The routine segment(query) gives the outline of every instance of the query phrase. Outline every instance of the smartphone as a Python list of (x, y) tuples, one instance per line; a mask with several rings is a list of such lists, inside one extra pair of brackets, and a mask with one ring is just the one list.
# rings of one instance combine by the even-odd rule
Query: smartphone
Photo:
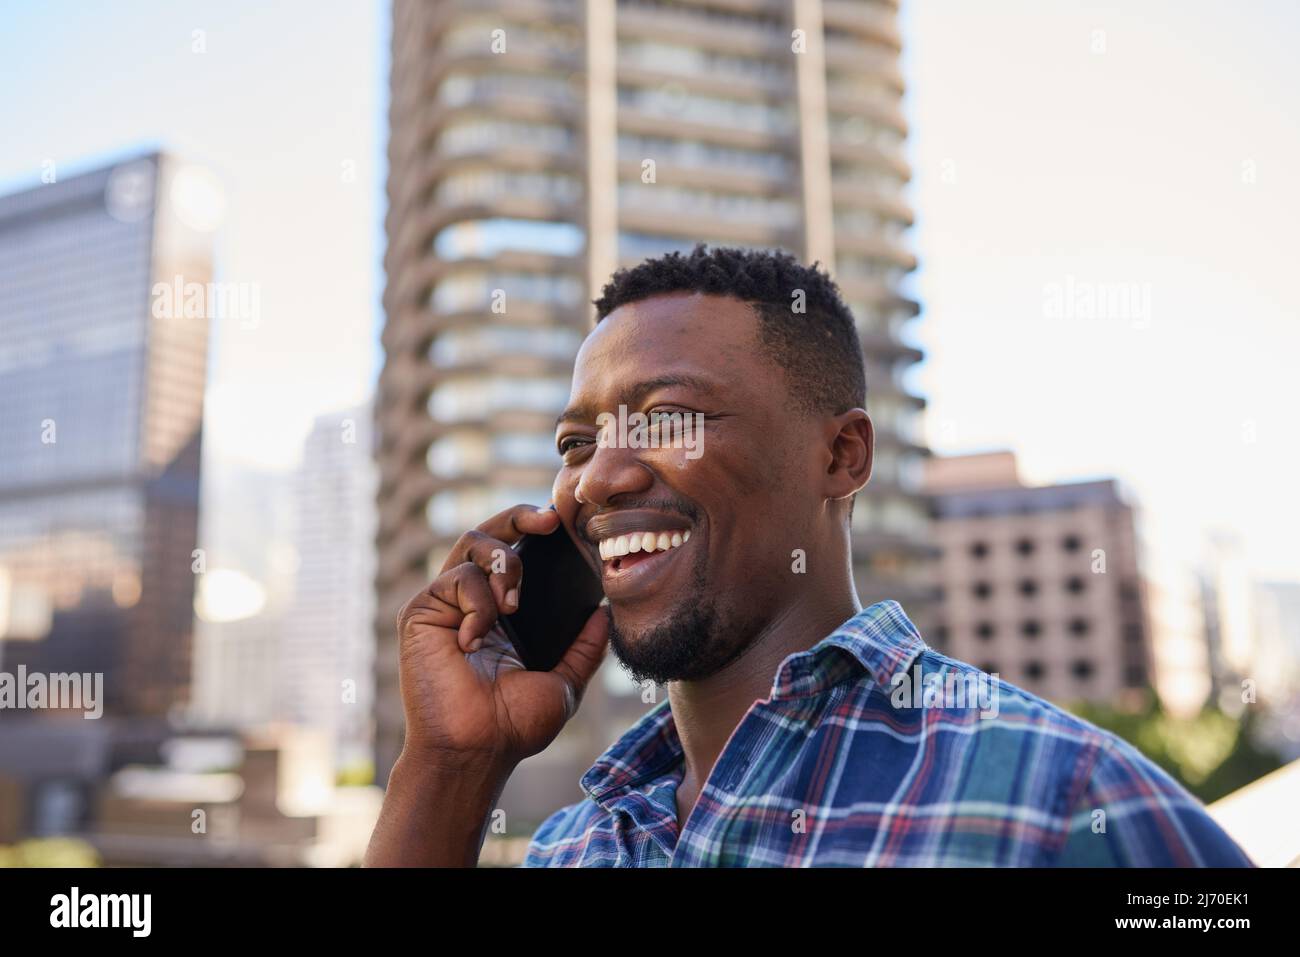
[(514, 614), (500, 616), (499, 622), (527, 670), (549, 671), (559, 662), (605, 596), (600, 578), (562, 526), (548, 535), (525, 535), (513, 547), (524, 565), (519, 608)]

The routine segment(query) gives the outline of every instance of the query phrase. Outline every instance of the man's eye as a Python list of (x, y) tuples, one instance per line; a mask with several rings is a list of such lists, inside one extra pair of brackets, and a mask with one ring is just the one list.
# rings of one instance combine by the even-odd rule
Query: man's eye
[(591, 443), (590, 439), (583, 437), (566, 437), (560, 441), (559, 446), (560, 455), (563, 455), (575, 449)]
[(670, 409), (660, 409), (652, 410), (647, 416), (649, 427), (658, 429), (669, 428), (689, 420), (692, 414), (688, 411), (674, 408)]

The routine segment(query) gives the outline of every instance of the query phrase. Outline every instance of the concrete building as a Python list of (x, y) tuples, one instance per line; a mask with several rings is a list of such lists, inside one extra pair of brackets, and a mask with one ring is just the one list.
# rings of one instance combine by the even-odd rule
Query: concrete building
[(206, 291), (212, 272), (210, 236), (195, 225), (190, 201), (194, 179), (185, 166), (153, 152), (67, 180), (47, 169), (48, 183), (0, 198), (0, 538), (0, 660), (5, 668), (44, 672), (103, 672), (107, 715), (158, 717), (185, 703), (190, 687), (194, 576), (191, 565), (198, 519), (201, 431), (209, 320), (204, 295), (195, 309), (171, 298), (174, 289)]
[(1080, 699), (1121, 704), (1152, 684), (1153, 670), (1143, 584), (1139, 569), (1134, 514), (1112, 480), (1033, 487), (1020, 484), (1012, 452), (933, 459), (927, 463), (926, 489), (933, 495), (936, 540), (943, 553), (934, 568), (941, 595), (939, 623), (926, 638), (940, 650), (1059, 704)]
[[(854, 511), (858, 586), (864, 600), (894, 597), (921, 613), (928, 519), (919, 492), (919, 399), (902, 386), (902, 373), (922, 354), (902, 341), (902, 329), (919, 309), (898, 288), (915, 261), (902, 240), (912, 214), (900, 197), (907, 179), (896, 1), (808, 0), (452, 0), (436, 4), (396, 0), (394, 5), (385, 349), (375, 411), (380, 469), (376, 629), (377, 769), (382, 782), (401, 745), (402, 723), (393, 622), (400, 606), (435, 574), (455, 537), (497, 510), (521, 502), (546, 503), (559, 460), (554, 448), (554, 419), (567, 397), (573, 357), (594, 316), (590, 302), (616, 268), (702, 241), (717, 245), (779, 247), (830, 268), (858, 320), (868, 371), (868, 408), (877, 427), (876, 474)], [(555, 773), (563, 792), (531, 788), (533, 814), (577, 797), (577, 775), (648, 702), (612, 694), (585, 707), (569, 735), (581, 737)]]
[(327, 732), (276, 725), (238, 735), (176, 736), (165, 742), (159, 763), (126, 765), (112, 773), (98, 795), (94, 828), (79, 836), (97, 851), (104, 866), (359, 867), (377, 816), (383, 793), (376, 787), (334, 787), (331, 739)]
[(294, 498), (297, 508), (295, 539), (298, 565), (292, 607), (283, 624), (278, 672), (282, 684), (278, 713), (282, 719), (326, 732), (336, 766), (372, 760), (374, 575), (375, 471), (371, 443), (371, 408), (367, 405), (319, 417), (308, 436), (294, 483)]
[(1257, 662), (1265, 693), (1273, 695), (1277, 701), (1300, 695), (1300, 582), (1286, 581), (1260, 581), (1255, 585), (1256, 624), (1260, 652)]
[(1218, 529), (1207, 535), (1202, 560), (1202, 595), (1206, 613), (1206, 633), (1211, 655), (1215, 693), (1226, 710), (1234, 713), (1242, 707), (1243, 681), (1259, 682), (1259, 636), (1256, 629), (1256, 592), (1243, 542), (1237, 534)]
[(280, 717), (285, 678), (281, 671), (282, 649), (299, 569), (293, 538), (298, 509), (294, 471), (253, 467), (242, 463), (218, 460), (205, 467), (203, 492), (205, 503), (211, 503), (200, 529), (204, 561), (195, 602), (196, 622), (192, 701), (186, 716), (197, 723), (214, 727), (255, 728)]
[(1138, 541), (1154, 671), (1154, 686), (1166, 711), (1178, 718), (1192, 718), (1213, 698), (1212, 662), (1207, 637), (1207, 622), (1199, 572), (1192, 560), (1160, 540), (1140, 534)]

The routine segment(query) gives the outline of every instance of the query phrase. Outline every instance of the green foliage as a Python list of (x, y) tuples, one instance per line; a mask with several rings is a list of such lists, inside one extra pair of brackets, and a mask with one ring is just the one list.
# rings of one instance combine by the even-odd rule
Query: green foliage
[(341, 768), (336, 772), (335, 784), (340, 787), (363, 786), (373, 784), (375, 776), (375, 770), (373, 762), (360, 762)]
[(1191, 719), (1178, 719), (1165, 712), (1155, 694), (1148, 693), (1145, 706), (1138, 711), (1127, 711), (1096, 703), (1080, 702), (1068, 707), (1076, 715), (1126, 740), (1173, 777), (1204, 803), (1210, 803), (1248, 784), (1281, 766), (1283, 762), (1277, 755), (1254, 744), (1255, 713), (1247, 708), (1240, 719), (1235, 719), (1215, 706), (1208, 706)]
[(94, 847), (84, 841), (68, 838), (29, 839), (12, 846), (0, 846), (0, 867), (56, 867), (83, 868), (100, 866), (100, 858)]

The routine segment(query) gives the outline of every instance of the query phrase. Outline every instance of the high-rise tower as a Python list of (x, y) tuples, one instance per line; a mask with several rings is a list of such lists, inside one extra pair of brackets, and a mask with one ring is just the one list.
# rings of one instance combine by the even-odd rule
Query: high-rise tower
[(572, 359), (594, 316), (590, 302), (615, 268), (697, 243), (781, 248), (829, 267), (857, 318), (868, 370), (868, 409), (877, 427), (876, 474), (854, 510), (858, 587), (864, 602), (891, 596), (914, 606), (924, 595), (927, 517), (919, 492), (921, 447), (916, 419), (924, 402), (904, 389), (901, 374), (922, 355), (900, 338), (917, 305), (900, 294), (900, 280), (916, 264), (901, 238), (912, 217), (900, 194), (907, 179), (896, 5), (888, 0), (452, 0), (434, 4), (396, 0), (394, 5), (385, 347), (376, 411), (380, 473), (376, 628), (378, 769), (382, 781), (400, 749), (402, 717), (393, 624), (400, 605), (430, 580), (456, 536), (491, 513), (519, 502), (546, 503), (559, 460), (554, 449), (554, 418), (567, 398)]

